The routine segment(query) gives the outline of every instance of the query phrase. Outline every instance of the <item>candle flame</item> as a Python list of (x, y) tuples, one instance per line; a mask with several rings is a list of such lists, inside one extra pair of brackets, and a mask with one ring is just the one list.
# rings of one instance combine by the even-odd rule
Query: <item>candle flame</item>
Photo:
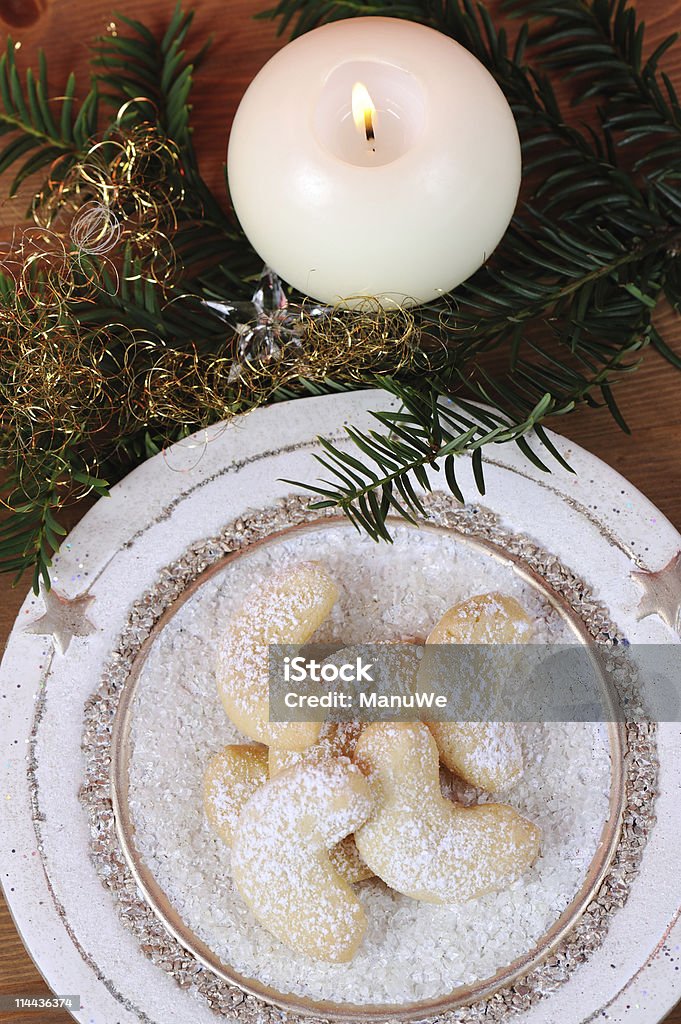
[(367, 141), (373, 140), (375, 136), (374, 127), (374, 117), (376, 113), (376, 109), (369, 93), (365, 85), (361, 82), (357, 82), (353, 85), (352, 92), (352, 111), (354, 122), (358, 131), (364, 132)]

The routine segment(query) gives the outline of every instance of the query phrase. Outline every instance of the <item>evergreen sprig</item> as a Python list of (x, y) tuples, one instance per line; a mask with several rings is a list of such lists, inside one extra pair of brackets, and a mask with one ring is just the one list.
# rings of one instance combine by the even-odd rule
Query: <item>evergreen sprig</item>
[[(84, 346), (104, 328), (108, 339), (104, 363), (115, 394), (121, 367), (130, 364), (142, 380), (163, 348), (191, 351), (198, 339), (213, 350), (224, 344), (225, 325), (198, 306), (174, 301), (174, 296), (248, 293), (243, 277), (259, 267), (252, 250), (201, 178), (192, 140), (189, 97), (195, 68), (206, 47), (189, 59), (184, 46), (194, 16), (178, 5), (162, 38), (158, 39), (139, 21), (119, 16), (120, 31), (95, 42), (89, 90), (79, 99), (75, 76), (70, 74), (62, 97), (54, 98), (49, 88), (46, 56), (39, 54), (39, 73), (19, 73), (16, 50), (11, 39), (0, 61), (0, 136), (0, 169), (15, 174), (9, 188), (12, 195), (27, 177), (49, 167), (50, 178), (41, 189), (41, 203), (49, 197), (50, 185), (58, 187), (74, 165), (87, 160), (93, 143), (100, 143), (98, 158), (114, 158), (120, 149), (106, 142), (149, 122), (179, 155), (163, 186), (185, 197), (166, 218), (179, 268), (173, 279), (162, 283), (146, 275), (138, 254), (126, 245), (117, 268), (96, 254), (79, 254), (73, 296), (61, 303), (52, 325), (65, 338), (79, 338)], [(49, 584), (49, 571), (64, 530), (58, 518), (66, 502), (85, 493), (107, 494), (108, 478), (115, 479), (165, 445), (191, 432), (192, 423), (155, 420), (143, 423), (131, 418), (121, 395), (116, 421), (103, 431), (97, 409), (75, 429), (53, 421), (55, 410), (44, 409), (42, 420), (0, 430), (0, 461), (4, 470), (0, 497), (5, 513), (0, 528), (0, 570), (19, 576), (32, 570), (34, 589)], [(26, 301), (26, 288), (39, 297), (44, 286), (40, 260), (22, 269), (22, 294), (17, 292), (16, 269), (10, 252), (7, 269), (0, 265), (0, 321), (4, 344), (11, 346), (17, 311)], [(91, 276), (103, 285), (96, 303), (89, 294), (81, 301), (78, 289)], [(2, 391), (11, 396), (12, 378), (8, 377)]]
[[(652, 344), (677, 367), (681, 363), (653, 325), (653, 313), (662, 294), (679, 307), (681, 202), (677, 186), (681, 169), (681, 125), (677, 92), (658, 64), (676, 38), (670, 36), (644, 61), (644, 29), (626, 0), (509, 0), (508, 9), (524, 21), (512, 46), (505, 28), (497, 29), (483, 3), (413, 0), (396, 8), (387, 2), (318, 4), (311, 0), (283, 0), (268, 13), (300, 34), (327, 20), (365, 14), (395, 15), (427, 24), (459, 41), (485, 64), (503, 89), (516, 117), (523, 149), (526, 190), (510, 228), (492, 260), (450, 296), (419, 310), (424, 326), (444, 324), (450, 347), (447, 363), (437, 376), (409, 386), (415, 390), (403, 395), (409, 418), (399, 428), (412, 436), (415, 446), (392, 448), (395, 428), (388, 417), (376, 417), (383, 430), (361, 435), (349, 429), (346, 446), (326, 446), (324, 466), (329, 476), (322, 489), (324, 505), (337, 505), (373, 536), (385, 536), (388, 512), (414, 513), (400, 486), (411, 477), (426, 487), (425, 466), (438, 470), (444, 465), (440, 438), (458, 454), (469, 452), (475, 461), (478, 484), (483, 489), (482, 449), (492, 440), (514, 440), (532, 458), (525, 436), (531, 427), (546, 449), (548, 438), (540, 424), (548, 417), (567, 413), (580, 404), (605, 404), (621, 428), (628, 429), (615, 395), (618, 379), (636, 368), (646, 347)], [(568, 118), (558, 101), (549, 75), (555, 73), (575, 78), (574, 104), (600, 102), (588, 127)], [(477, 422), (470, 399), (498, 410), (471, 434), (471, 418)], [(457, 430), (445, 401), (469, 412)], [(497, 415), (512, 433), (493, 436), (483, 431), (497, 429)], [(500, 371), (490, 373), (485, 355), (493, 351)], [(444, 477), (457, 495), (451, 459)], [(366, 468), (348, 472), (353, 457)]]
[(150, 120), (157, 124), (163, 135), (173, 142), (180, 152), (183, 181), (187, 201), (180, 211), (187, 220), (200, 215), (206, 226), (229, 230), (231, 225), (222, 208), (201, 177), (192, 138), (190, 97), (195, 70), (209, 49), (211, 42), (210, 37), (197, 53), (190, 58), (183, 47), (195, 17), (192, 11), (186, 12), (178, 3), (163, 36), (159, 40), (141, 21), (120, 15), (116, 19), (127, 31), (101, 37), (95, 44), (92, 65), (103, 102), (109, 106), (119, 125), (132, 126)]
[(425, 391), (384, 376), (381, 387), (400, 400), (398, 411), (375, 411), (370, 414), (383, 430), (361, 431), (353, 427), (345, 428), (354, 452), (320, 437), (323, 453), (313, 457), (330, 477), (305, 487), (320, 497), (311, 506), (318, 509), (339, 507), (352, 522), (376, 540), (392, 541), (385, 518), (394, 513), (413, 523), (427, 514), (418, 495), (417, 487), (432, 492), (432, 473), (441, 473), (445, 484), (458, 500), (465, 501), (457, 479), (457, 455), (471, 453), (474, 478), (481, 494), (485, 489), (482, 454), (485, 444), (515, 442), (526, 457), (541, 469), (547, 468), (526, 437), (533, 429), (550, 454), (566, 468), (570, 468), (540, 426), (541, 419), (552, 411), (553, 401), (547, 393), (522, 421), (514, 421), (495, 409), (484, 409), (461, 398), (456, 404), (440, 402), (441, 394), (437, 387)]
[[(482, 61), (503, 89), (516, 118), (523, 146), (525, 185), (516, 216), (492, 261), (450, 295), (415, 310), (420, 328), (445, 343), (434, 370), (425, 375), (406, 368), (397, 375), (366, 374), (365, 385), (383, 389), (399, 402), (399, 409), (374, 413), (375, 429), (350, 429), (344, 445), (323, 441), (319, 460), (324, 478), (310, 486), (318, 507), (337, 507), (375, 539), (389, 539), (386, 517), (395, 512), (414, 520), (424, 514), (418, 493), (439, 478), (459, 498), (458, 457), (468, 453), (479, 489), (484, 492), (484, 450), (489, 443), (514, 444), (542, 470), (562, 461), (543, 424), (584, 404), (606, 406), (623, 429), (627, 426), (616, 395), (620, 379), (635, 370), (650, 345), (681, 369), (681, 361), (657, 331), (652, 316), (662, 296), (681, 310), (681, 105), (662, 64), (674, 36), (646, 55), (644, 28), (628, 0), (506, 0), (517, 31), (496, 26), (486, 7), (470, 0), (282, 0), (263, 16), (280, 18), (281, 28), (298, 35), (323, 22), (359, 15), (386, 15), (420, 21), (456, 39)], [(180, 155), (167, 185), (183, 198), (173, 208), (172, 244), (179, 257), (177, 273), (161, 285), (146, 274), (138, 253), (127, 247), (120, 258), (118, 287), (105, 260), (92, 253), (82, 275), (93, 273), (106, 285), (96, 303), (71, 298), (60, 313), (85, 341), (106, 326), (109, 339), (104, 362), (114, 394), (120, 367), (130, 364), (142, 379), (159, 351), (210, 356), (225, 352), (225, 327), (201, 301), (240, 298), (249, 294), (259, 261), (233, 219), (202, 179), (191, 136), (191, 86), (205, 48), (187, 55), (193, 16), (178, 5), (160, 39), (138, 20), (117, 16), (118, 32), (99, 40), (94, 49), (92, 80), (79, 103), (73, 75), (56, 99), (51, 94), (43, 55), (37, 73), (20, 74), (12, 43), (0, 61), (0, 172), (12, 172), (11, 191), (47, 166), (56, 184), (93, 144), (149, 121)], [(212, 407), (190, 409), (182, 417), (160, 414), (142, 423), (122, 414), (107, 434), (88, 420), (72, 428), (46, 421), (31, 438), (0, 436), (0, 456), (9, 475), (3, 496), (10, 513), (0, 528), (0, 571), (34, 570), (34, 585), (49, 583), (49, 563), (63, 533), (57, 513), (72, 490), (103, 492), (128, 468), (201, 425), (249, 405), (227, 391), (217, 393)], [(275, 400), (349, 389), (358, 384), (340, 379), (294, 381), (274, 394)], [(573, 114), (557, 100), (552, 83), (554, 76), (573, 83)], [(15, 302), (11, 277), (0, 275), (0, 304)]]
[(14, 174), (8, 189), (10, 195), (14, 196), (26, 178), (59, 161), (61, 174), (65, 174), (71, 163), (81, 156), (88, 141), (96, 130), (98, 115), (98, 98), (96, 90), (90, 90), (75, 112), (76, 82), (74, 73), (69, 76), (62, 96), (53, 99), (50, 92), (45, 55), (40, 53), (37, 75), (30, 68), (26, 71), (23, 82), (16, 63), (16, 50), (12, 38), (8, 36), (5, 50), (0, 57), (0, 138), (8, 139), (0, 145), (0, 175), (13, 168)]

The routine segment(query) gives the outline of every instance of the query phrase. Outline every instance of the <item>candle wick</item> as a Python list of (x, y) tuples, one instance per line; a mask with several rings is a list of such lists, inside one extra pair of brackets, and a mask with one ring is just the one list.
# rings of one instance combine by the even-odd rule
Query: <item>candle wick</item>
[(367, 141), (371, 141), (375, 140), (375, 134), (372, 117), (370, 111), (365, 111), (365, 132)]

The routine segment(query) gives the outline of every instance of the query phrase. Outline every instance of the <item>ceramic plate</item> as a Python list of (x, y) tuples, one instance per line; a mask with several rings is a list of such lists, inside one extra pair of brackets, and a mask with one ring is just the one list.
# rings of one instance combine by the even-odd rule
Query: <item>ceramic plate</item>
[[(8, 758), (4, 766), (1, 817), (3, 884), (12, 913), (28, 949), (56, 994), (79, 994), (81, 1021), (215, 1022), (215, 1010), (240, 1021), (281, 1020), (277, 1002), (304, 1016), (313, 1009), (304, 1002), (283, 1000), (210, 962), (181, 925), (176, 929), (146, 885), (145, 899), (136, 887), (134, 858), (110, 806), (109, 758), (116, 711), (158, 629), (226, 558), (236, 557), (290, 529), (323, 529), (282, 479), (312, 479), (317, 435), (341, 439), (344, 423), (368, 426), (371, 409), (386, 405), (386, 397), (369, 392), (300, 401), (272, 407), (178, 445), (133, 472), (86, 516), (68, 539), (55, 566), (53, 594), (27, 598), (11, 636), (1, 669), (3, 730)], [(661, 1018), (681, 995), (681, 880), (675, 867), (681, 791), (681, 741), (678, 723), (661, 723), (652, 731), (639, 724), (625, 735), (628, 753), (624, 796), (616, 803), (581, 904), (537, 955), (489, 985), (429, 1008), (443, 1020), (501, 1020), (518, 1012), (526, 1024), (569, 1023), (600, 1019), (650, 1023)], [(509, 445), (488, 449), (486, 496), (478, 496), (468, 460), (461, 460), (465, 507), (440, 493), (430, 500), (434, 527), (451, 532), (453, 543), (478, 545), (512, 564), (598, 640), (620, 636), (632, 643), (676, 644), (680, 638), (662, 616), (681, 589), (672, 569), (681, 545), (679, 534), (645, 498), (607, 466), (563, 439), (553, 439), (577, 473), (540, 473)], [(645, 574), (672, 567), (661, 581)], [(658, 789), (652, 822), (652, 786)]]

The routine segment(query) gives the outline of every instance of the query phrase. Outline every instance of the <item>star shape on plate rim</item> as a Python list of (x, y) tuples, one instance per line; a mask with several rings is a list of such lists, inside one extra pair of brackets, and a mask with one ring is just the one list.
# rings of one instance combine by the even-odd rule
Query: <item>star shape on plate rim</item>
[(680, 629), (681, 609), (681, 551), (678, 551), (665, 566), (656, 571), (637, 571), (631, 573), (631, 578), (644, 590), (637, 609), (637, 617), (638, 621), (651, 615), (658, 614), (670, 628), (678, 633)]
[(52, 589), (48, 591), (42, 589), (41, 594), (46, 609), (42, 616), (24, 628), (25, 632), (39, 635), (50, 636), (54, 639), (57, 650), (61, 653), (65, 653), (74, 637), (86, 637), (96, 632), (96, 627), (86, 615), (86, 611), (95, 599), (93, 595), (83, 594), (70, 599)]

